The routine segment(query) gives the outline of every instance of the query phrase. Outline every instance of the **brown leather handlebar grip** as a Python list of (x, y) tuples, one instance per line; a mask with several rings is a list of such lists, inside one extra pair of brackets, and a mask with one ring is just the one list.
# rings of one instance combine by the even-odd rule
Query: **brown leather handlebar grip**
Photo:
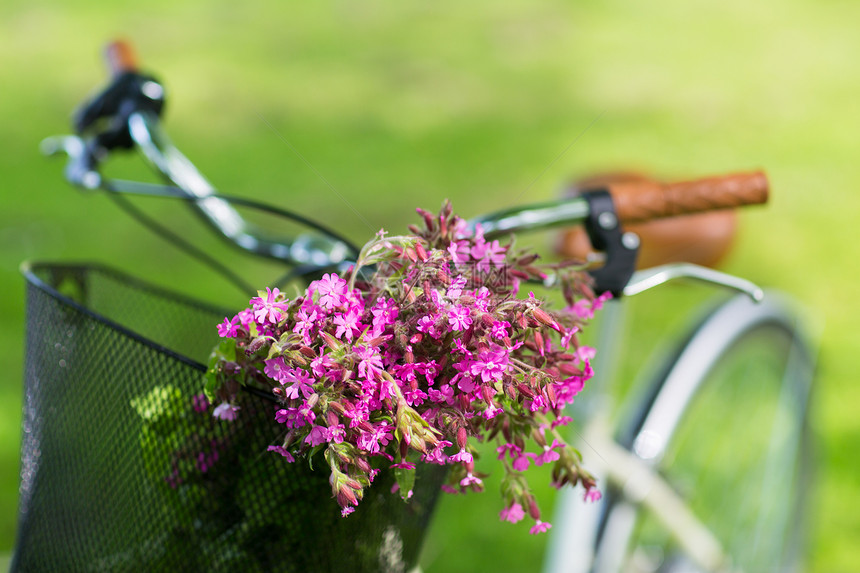
[(135, 72), (139, 69), (137, 57), (133, 47), (130, 43), (123, 40), (117, 40), (110, 43), (105, 47), (104, 54), (105, 59), (112, 78), (127, 72)]
[(766, 175), (761, 171), (755, 171), (667, 184), (651, 181), (641, 181), (621, 182), (610, 184), (608, 188), (614, 199), (617, 214), (620, 220), (627, 223), (638, 222), (690, 213), (702, 212), (765, 203), (768, 197), (769, 185)]

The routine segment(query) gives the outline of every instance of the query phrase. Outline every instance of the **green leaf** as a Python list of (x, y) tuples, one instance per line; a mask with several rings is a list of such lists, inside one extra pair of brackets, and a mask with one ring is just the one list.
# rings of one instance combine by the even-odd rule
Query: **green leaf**
[(414, 488), (416, 469), (395, 468), (395, 478), (399, 486), (399, 492), (401, 497), (404, 501), (408, 501), (410, 494)]
[(151, 424), (155, 424), (167, 418), (177, 417), (182, 414), (185, 408), (180, 390), (171, 384), (154, 387), (147, 395), (137, 397), (131, 400), (130, 404), (144, 421)]
[(222, 362), (234, 362), (236, 359), (236, 340), (232, 338), (224, 338), (220, 342), (213, 350), (210, 355), (207, 367), (207, 371), (204, 377), (204, 391), (208, 400), (214, 403), (216, 399), (215, 395), (221, 384), (221, 380), (219, 376)]

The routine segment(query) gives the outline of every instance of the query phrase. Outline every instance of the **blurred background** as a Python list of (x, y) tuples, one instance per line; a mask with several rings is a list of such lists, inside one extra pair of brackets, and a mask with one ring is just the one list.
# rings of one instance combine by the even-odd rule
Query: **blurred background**
[[(401, 3), (354, 1), (315, 3), (150, 0), (145, 3), (86, 0), (74, 3), (4, 0), (0, 8), (0, 312), (0, 553), (11, 552), (16, 526), (24, 320), (24, 283), (17, 268), (23, 260), (97, 261), (232, 308), (247, 301), (217, 277), (126, 218), (105, 197), (72, 189), (62, 180), (62, 161), (42, 158), (37, 148), (42, 137), (68, 132), (71, 111), (106, 78), (99, 51), (106, 40), (123, 36), (135, 44), (146, 68), (161, 77), (169, 93), (164, 122), (175, 143), (225, 192), (265, 200), (322, 220), (360, 242), (381, 227), (397, 232), (413, 221), (416, 205), (435, 210), (446, 197), (466, 217), (519, 202), (552, 198), (570, 177), (608, 169), (637, 169), (671, 178), (757, 168), (767, 169), (773, 186), (771, 205), (743, 213), (741, 238), (725, 270), (787, 291), (803, 302), (820, 337), (820, 360), (812, 422), (817, 442), (809, 571), (851, 571), (860, 565), (860, 462), (860, 386), (856, 382), (860, 336), (855, 264), (859, 254), (855, 221), (860, 208), (860, 168), (855, 158), (860, 122), (858, 2), (809, 0), (604, 2), (508, 1)], [(427, 571), (530, 570), (537, 569), (547, 538), (528, 536), (524, 527), (497, 524), (498, 500), (491, 490), (481, 501), (445, 499), (424, 554)], [(673, 289), (639, 314), (630, 347), (664, 326), (676, 304)], [(196, 239), (256, 282), (278, 274), (244, 262), (202, 232)], [(194, 231), (174, 204), (150, 200), (145, 207), (169, 224)], [(138, 161), (114, 161), (109, 172), (145, 178)]]

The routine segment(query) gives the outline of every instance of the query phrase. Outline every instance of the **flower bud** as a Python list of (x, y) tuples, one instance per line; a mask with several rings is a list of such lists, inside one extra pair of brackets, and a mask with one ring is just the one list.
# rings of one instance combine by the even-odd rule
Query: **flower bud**
[(316, 354), (314, 350), (307, 346), (303, 345), (299, 347), (299, 352), (306, 357), (311, 358), (316, 358)]
[(427, 452), (426, 442), (424, 440), (418, 433), (412, 433), (412, 440), (410, 444), (411, 448), (426, 454)]
[(495, 395), (496, 391), (486, 384), (481, 387), (481, 394), (484, 400), (488, 404), (492, 404), (493, 396)]
[(415, 244), (415, 250), (418, 257), (421, 261), (426, 261), (428, 257), (427, 253), (423, 245), (419, 240)]
[(471, 399), (468, 395), (464, 393), (460, 393), (457, 397), (459, 402), (459, 407), (461, 411), (468, 411), (471, 406)]
[(331, 419), (329, 419), (329, 425), (336, 425), (340, 422), (337, 419), (337, 415), (343, 415), (346, 411), (345, 406), (339, 402), (335, 401), (328, 402), (328, 407), (335, 412), (329, 412), (329, 414), (335, 414), (335, 422), (331, 422)]
[(366, 460), (364, 456), (356, 456), (353, 461), (354, 465), (361, 471), (366, 473), (371, 471), (371, 467), (367, 460)]
[(522, 266), (528, 266), (539, 258), (539, 254), (533, 254), (524, 256), (517, 260), (517, 265)]
[(319, 334), (324, 340), (327, 346), (333, 350), (338, 350), (342, 344), (329, 333), (324, 331), (320, 331)]
[(468, 437), (466, 429), (463, 427), (459, 427), (457, 431), (457, 444), (460, 449), (464, 449), (467, 444), (467, 439)]
[(254, 354), (263, 348), (269, 341), (266, 337), (260, 336), (251, 341), (246, 349), (246, 354), (250, 356)]
[(538, 268), (530, 265), (524, 268), (525, 272), (529, 274), (542, 280), (546, 279), (547, 275), (542, 271)]
[(545, 385), (545, 390), (546, 396), (550, 404), (551, 404), (554, 408), (557, 402), (557, 397), (554, 388), (552, 384)]
[(545, 348), (544, 340), (542, 335), (539, 331), (535, 331), (534, 336), (537, 349), (541, 356), (543, 356)]
[(538, 507), (537, 503), (534, 497), (529, 494), (528, 497), (528, 507), (529, 515), (536, 521), (540, 519), (540, 511)]
[(344, 508), (350, 505), (357, 505), (358, 501), (356, 497), (355, 492), (351, 489), (347, 487), (343, 487), (338, 490), (336, 495), (337, 501), (340, 506)]
[(567, 376), (583, 376), (583, 371), (570, 362), (561, 362), (557, 364), (558, 370), (563, 374)]
[(503, 435), (508, 443), (512, 443), (512, 436), (510, 428), (509, 420), (506, 416), (502, 425), (502, 431)]

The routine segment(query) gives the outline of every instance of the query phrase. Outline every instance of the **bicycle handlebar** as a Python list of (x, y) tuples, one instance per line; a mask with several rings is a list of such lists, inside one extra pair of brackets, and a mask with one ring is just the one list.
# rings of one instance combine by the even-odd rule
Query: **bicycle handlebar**
[(760, 170), (665, 184), (652, 181), (639, 181), (615, 183), (608, 185), (608, 189), (614, 200), (618, 217), (623, 223), (632, 223), (679, 215), (765, 203), (768, 197), (769, 187), (766, 175)]
[[(92, 113), (93, 104), (83, 108), (84, 113), (114, 114), (111, 119), (122, 124), (119, 131), (126, 134), (116, 146), (137, 148), (157, 171), (176, 187), (104, 179), (98, 172), (98, 165), (106, 154), (104, 134), (46, 139), (44, 149), (50, 152), (66, 151), (71, 158), (65, 174), (72, 183), (88, 188), (99, 188), (115, 193), (141, 193), (185, 198), (222, 235), (240, 248), (255, 254), (295, 264), (319, 267), (346, 264), (355, 253), (355, 247), (337, 234), (283, 210), (271, 209), (281, 215), (305, 222), (319, 233), (294, 238), (274, 237), (245, 221), (233, 207), (171, 143), (161, 128), (158, 114), (163, 95), (160, 85), (154, 79), (140, 75), (134, 50), (126, 41), (115, 41), (105, 48), (105, 59), (115, 82), (94, 102), (99, 104)], [(623, 223), (639, 222), (656, 218), (763, 203), (768, 199), (768, 182), (763, 172), (756, 171), (666, 184), (644, 181), (613, 183), (602, 188), (612, 195), (618, 220)], [(539, 204), (527, 205), (490, 214), (470, 221), (472, 227), (480, 223), (486, 237), (563, 225), (580, 224), (589, 217), (589, 203), (582, 197), (571, 197)], [(106, 93), (115, 99), (113, 107), (102, 105)], [(150, 101), (156, 91), (158, 106), (153, 107)]]
[[(754, 171), (702, 178), (688, 181), (665, 183), (650, 181), (636, 181), (615, 183), (583, 191), (605, 189), (612, 195), (618, 219), (623, 223), (632, 223), (687, 214), (765, 203), (768, 197), (769, 187), (767, 177), (762, 171)], [(500, 211), (477, 218), (471, 224), (480, 223), (487, 237), (495, 237), (508, 233), (579, 223), (588, 216), (588, 203), (578, 196), (537, 204), (528, 205)]]

